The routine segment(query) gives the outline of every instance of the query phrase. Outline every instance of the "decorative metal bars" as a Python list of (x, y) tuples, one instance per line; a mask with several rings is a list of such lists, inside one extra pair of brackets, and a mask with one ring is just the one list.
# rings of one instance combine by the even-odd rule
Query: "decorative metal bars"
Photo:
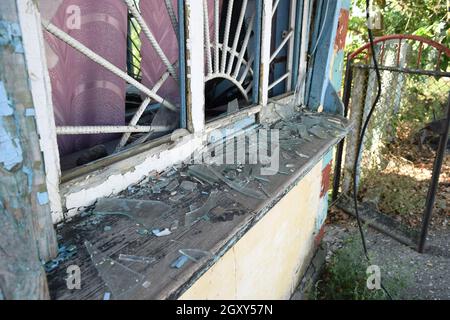
[[(152, 100), (173, 111), (178, 112), (178, 107), (156, 93), (170, 76), (178, 82), (179, 80), (176, 65), (172, 65), (158, 43), (150, 29), (140, 13), (136, 3), (132, 0), (123, 0), (127, 6), (130, 13), (136, 21), (153, 48), (160, 58), (168, 70), (152, 88), (147, 87), (125, 72), (88, 48), (78, 41), (48, 21), (42, 21), (43, 28), (87, 57), (113, 73), (133, 86), (147, 97), (140, 106), (128, 126), (63, 126), (55, 128), (58, 135), (82, 134), (119, 133), (124, 133), (115, 151), (120, 151), (126, 144), (131, 134), (139, 132), (157, 132), (166, 131), (165, 127), (145, 126), (137, 126), (138, 122), (148, 105)], [(171, 1), (164, 1), (174, 29), (178, 33), (176, 16)]]
[[(230, 35), (230, 30), (235, 0), (229, 0), (226, 14), (224, 34), (222, 43), (220, 43), (220, 0), (214, 0), (214, 35), (212, 40), (208, 11), (208, 0), (203, 0), (203, 4), (205, 15), (204, 29), (205, 39), (205, 47), (206, 67), (205, 82), (218, 78), (222, 78), (230, 81), (238, 88), (245, 100), (249, 101), (249, 94), (253, 87), (253, 81), (246, 81), (249, 75), (253, 76), (254, 72), (255, 52), (260, 48), (259, 41), (253, 53), (250, 51), (250, 41), (252, 36), (256, 30), (255, 25), (260, 23), (257, 19), (257, 12), (253, 12), (249, 17), (249, 0), (243, 0), (236, 28), (234, 35)], [(239, 41), (244, 27), (244, 22), (246, 27), (244, 39), (240, 45)], [(233, 37), (231, 48), (229, 45), (231, 37)]]

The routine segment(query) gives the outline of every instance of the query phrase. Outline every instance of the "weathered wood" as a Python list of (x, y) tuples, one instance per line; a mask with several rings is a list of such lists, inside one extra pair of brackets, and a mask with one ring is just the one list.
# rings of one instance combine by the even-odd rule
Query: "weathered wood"
[(2, 41), (0, 47), (0, 210), (0, 296), (5, 299), (45, 299), (49, 297), (46, 277), (41, 262), (55, 255), (57, 247), (56, 238), (51, 218), (42, 157), (34, 114), (35, 114), (25, 59), (20, 26), (18, 22), (17, 0), (0, 1), (0, 32)]
[[(163, 229), (172, 225), (175, 220), (179, 220), (179, 227), (167, 236), (159, 238), (151, 235), (143, 235), (137, 232), (143, 226), (137, 226), (136, 220), (123, 215), (122, 209), (129, 199), (140, 200), (156, 200), (166, 202), (171, 195), (167, 190), (158, 195), (151, 192), (151, 182), (143, 182), (140, 187), (135, 187), (108, 201), (112, 203), (117, 202), (118, 211), (121, 215), (100, 215), (101, 205), (96, 206), (94, 210), (98, 215), (91, 215), (75, 218), (58, 230), (64, 244), (77, 246), (77, 253), (72, 259), (65, 261), (49, 275), (49, 285), (53, 299), (99, 300), (103, 298), (104, 293), (113, 291), (102, 278), (92, 261), (83, 242), (88, 241), (103, 255), (123, 264), (142, 277), (142, 281), (125, 284), (130, 290), (120, 295), (119, 299), (177, 299), (245, 234), (249, 230), (315, 166), (326, 153), (342, 139), (349, 129), (347, 121), (341, 136), (322, 140), (312, 137), (310, 142), (305, 141), (298, 145), (298, 149), (309, 158), (297, 156), (293, 150), (289, 151), (291, 159), (280, 157), (280, 170), (290, 172), (271, 176), (264, 176), (269, 182), (264, 184), (265, 191), (269, 195), (265, 200), (248, 197), (221, 182), (214, 187), (221, 195), (216, 206), (226, 209), (238, 212), (229, 219), (214, 219), (215, 214), (211, 214), (209, 221), (201, 220), (189, 228), (183, 224), (185, 213), (191, 211), (190, 205), (203, 205), (209, 196), (201, 194), (199, 190), (181, 201), (168, 202), (174, 209), (163, 215), (150, 212), (144, 206), (140, 208), (148, 213), (148, 219), (145, 223), (154, 228)], [(171, 264), (180, 256), (179, 249), (198, 249), (211, 252), (212, 256), (194, 262), (190, 261), (180, 269), (171, 268)], [(81, 290), (69, 290), (65, 284), (66, 268), (70, 265), (78, 265), (81, 270)], [(155, 258), (155, 263), (123, 262), (118, 258), (120, 254), (124, 254)], [(204, 191), (211, 192), (211, 187), (198, 185)], [(288, 163), (296, 165), (292, 172), (286, 167)], [(253, 166), (253, 174), (258, 175), (260, 167)], [(127, 277), (118, 277), (118, 284)], [(178, 170), (185, 172), (186, 167)], [(149, 286), (143, 286), (146, 280)], [(246, 164), (243, 170), (248, 169)]]

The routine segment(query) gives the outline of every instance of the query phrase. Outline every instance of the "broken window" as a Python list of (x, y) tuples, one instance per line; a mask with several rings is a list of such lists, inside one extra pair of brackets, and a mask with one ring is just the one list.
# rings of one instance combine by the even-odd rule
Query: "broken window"
[(152, 1), (126, 0), (88, 1), (78, 0), (57, 1), (40, 0), (41, 13), (43, 20), (47, 59), (52, 89), (55, 120), (57, 128), (59, 150), (62, 170), (65, 171), (117, 153), (123, 150), (170, 133), (180, 126), (180, 80), (178, 67), (179, 53), (178, 0)]
[(205, 57), (206, 61), (205, 74), (205, 111), (206, 121), (211, 120), (219, 116), (234, 113), (240, 109), (258, 102), (258, 90), (253, 89), (258, 87), (259, 71), (261, 16), (261, 1), (249, 0), (204, 0), (205, 23), (204, 27), (205, 39)]

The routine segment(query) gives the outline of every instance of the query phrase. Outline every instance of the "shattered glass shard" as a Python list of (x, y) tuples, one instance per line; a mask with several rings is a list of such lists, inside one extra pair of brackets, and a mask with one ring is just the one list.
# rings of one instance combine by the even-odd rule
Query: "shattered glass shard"
[(186, 180), (181, 182), (180, 188), (186, 191), (191, 191), (191, 192), (195, 190), (197, 186), (197, 183), (196, 183), (189, 181)]
[(207, 216), (210, 211), (216, 206), (219, 199), (219, 193), (217, 190), (213, 190), (215, 191), (212, 191), (208, 199), (205, 203), (204, 205), (199, 208), (198, 209), (192, 210), (185, 215), (185, 226), (190, 226), (193, 224), (199, 219)]
[(190, 165), (188, 169), (188, 173), (189, 175), (205, 182), (211, 185), (212, 185), (220, 180), (211, 172), (211, 171), (207, 166), (201, 165)]
[(324, 128), (318, 125), (316, 125), (309, 129), (308, 128), (308, 132), (312, 134), (318, 138), (321, 139), (326, 139), (329, 137)]
[(152, 227), (153, 222), (164, 214), (170, 214), (173, 210), (171, 207), (164, 203), (159, 201), (145, 200), (138, 200), (118, 198), (103, 198), (98, 200), (94, 212), (99, 215), (123, 215), (133, 220), (140, 225), (141, 225), (148, 229)]
[(125, 294), (143, 283), (145, 277), (122, 264), (108, 257), (93, 246), (89, 241), (85, 241), (85, 246), (89, 254), (92, 261), (100, 276), (112, 293), (113, 297), (116, 299), (121, 299), (126, 298)]
[(179, 184), (178, 180), (174, 180), (168, 185), (167, 185), (166, 189), (168, 192), (172, 192), (178, 188)]
[(219, 172), (213, 168), (210, 168), (211, 172), (213, 172), (216, 176), (219, 179), (227, 185), (234, 190), (239, 192), (243, 194), (244, 195), (254, 198), (263, 200), (267, 197), (262, 193), (256, 190), (245, 187), (240, 186), (239, 184), (232, 181), (226, 178)]
[(137, 256), (133, 255), (121, 254), (119, 256), (119, 260), (123, 261), (132, 262), (136, 262), (149, 264), (156, 261), (156, 258), (152, 257)]
[(195, 262), (197, 262), (203, 258), (212, 256), (212, 252), (196, 249), (181, 249), (180, 248), (179, 253), (186, 257)]

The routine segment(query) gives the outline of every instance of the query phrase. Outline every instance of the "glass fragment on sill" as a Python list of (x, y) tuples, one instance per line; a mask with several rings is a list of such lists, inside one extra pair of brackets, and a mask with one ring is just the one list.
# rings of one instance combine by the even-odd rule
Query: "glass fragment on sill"
[(166, 204), (160, 201), (146, 200), (139, 200), (119, 198), (103, 198), (98, 200), (94, 212), (99, 215), (119, 215), (127, 217), (134, 221), (141, 226), (145, 227), (146, 229), (150, 229), (155, 221), (164, 214), (170, 214), (173, 210), (173, 208)]
[(241, 193), (244, 195), (254, 198), (263, 200), (266, 199), (265, 195), (258, 191), (245, 187), (240, 186), (239, 184), (230, 180), (226, 178), (219, 172), (215, 169), (214, 168), (210, 168), (211, 172), (213, 172), (217, 177), (217, 178), (223, 182), (232, 189)]
[(189, 226), (193, 225), (196, 221), (202, 218), (206, 219), (209, 212), (216, 206), (219, 199), (219, 193), (217, 190), (213, 190), (215, 191), (212, 191), (204, 205), (185, 214), (185, 226)]
[(238, 110), (239, 112), (239, 104), (238, 99), (233, 99), (235, 100), (230, 101), (227, 106), (227, 112), (229, 115), (237, 112)]
[(209, 257), (213, 256), (211, 252), (197, 249), (180, 249), (179, 252), (181, 254), (194, 262), (198, 262), (200, 260), (205, 257)]
[(197, 187), (197, 183), (195, 183), (190, 181), (184, 180), (179, 187), (185, 191), (191, 192), (195, 190)]
[(162, 237), (167, 236), (171, 234), (171, 231), (167, 228), (163, 229), (165, 230), (156, 229), (152, 230), (152, 233), (157, 237)]
[(219, 180), (211, 171), (207, 166), (201, 165), (190, 165), (188, 169), (188, 173), (189, 175), (205, 182), (211, 185), (218, 182)]
[(172, 181), (171, 181), (169, 185), (167, 185), (166, 189), (168, 192), (172, 192), (176, 190), (177, 189), (179, 185), (179, 181), (176, 179)]
[(318, 138), (321, 139), (326, 139), (329, 137), (324, 128), (318, 125), (316, 125), (307, 130), (309, 131), (308, 132), (312, 134)]
[(85, 246), (95, 267), (97, 270), (99, 275), (111, 292), (115, 299), (121, 299), (124, 295), (144, 282), (144, 276), (140, 274), (120, 263), (108, 257), (104, 253), (99, 252), (98, 248), (94, 248), (92, 244), (89, 241), (85, 241)]
[(309, 159), (309, 156), (306, 155), (302, 153), (297, 150), (295, 152), (299, 157)]
[(189, 261), (189, 258), (184, 255), (180, 255), (171, 265), (171, 268), (181, 269), (184, 265), (185, 263)]
[(152, 257), (148, 257), (131, 255), (123, 254), (119, 254), (119, 260), (123, 261), (132, 262), (144, 263), (148, 264), (152, 263), (156, 261), (156, 258)]

